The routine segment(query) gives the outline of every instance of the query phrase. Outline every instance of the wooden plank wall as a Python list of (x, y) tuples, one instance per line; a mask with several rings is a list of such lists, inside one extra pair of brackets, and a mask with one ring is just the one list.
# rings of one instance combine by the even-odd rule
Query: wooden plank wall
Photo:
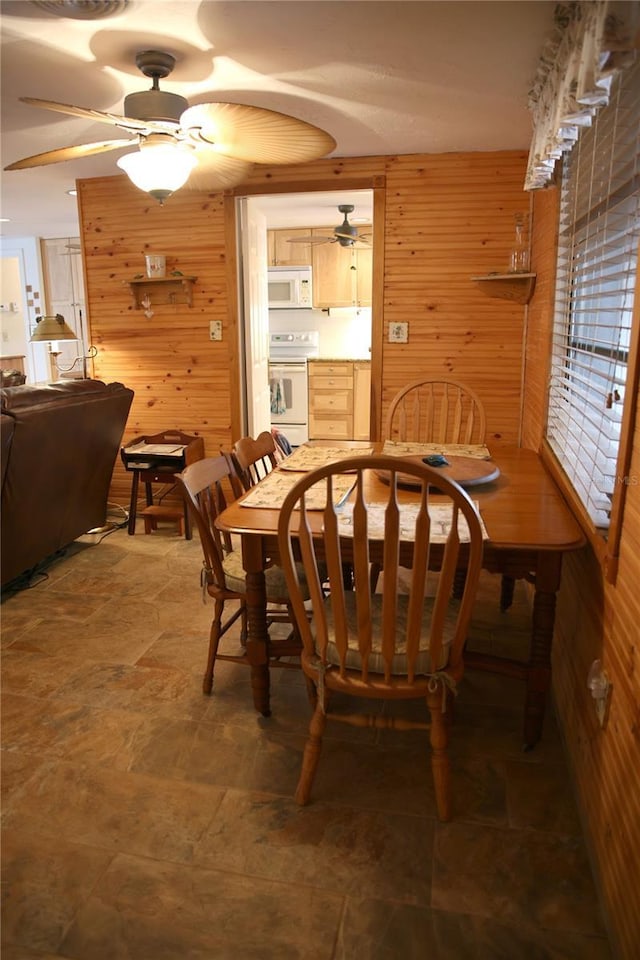
[[(640, 418), (635, 432), (616, 585), (607, 584), (591, 546), (565, 559), (557, 610), (553, 657), (553, 687), (558, 716), (572, 769), (576, 792), (616, 956), (629, 960), (636, 958), (640, 939), (640, 858), (636, 855), (640, 845), (640, 656), (638, 643), (640, 612)], [(549, 348), (553, 309), (553, 282), (558, 194), (553, 190), (534, 195), (533, 265), (538, 274), (536, 291), (529, 309), (523, 435), (529, 446), (538, 447), (543, 437)], [(606, 729), (599, 728), (587, 682), (588, 670), (595, 659), (600, 659), (613, 686)]]
[[(230, 367), (236, 356), (235, 341), (227, 323), (226, 257), (222, 195), (209, 196), (185, 190), (171, 206), (157, 204), (122, 177), (79, 181), (79, 203), (90, 338), (99, 351), (94, 362), (94, 376), (105, 381), (122, 381), (136, 392), (124, 438), (174, 429), (205, 437), (205, 448), (210, 455), (231, 441)], [(197, 277), (192, 308), (182, 304), (155, 304), (155, 291), (151, 295), (153, 315), (150, 319), (132, 304), (132, 292), (125, 281), (145, 272), (144, 254), (148, 252), (166, 254), (168, 272), (175, 270)], [(130, 477), (117, 462), (110, 497), (116, 503), (128, 504)], [(221, 342), (209, 341), (209, 320), (222, 320), (226, 334)]]
[[(505, 269), (514, 233), (514, 214), (529, 203), (522, 189), (526, 155), (518, 152), (326, 159), (298, 167), (262, 168), (235, 194), (310, 189), (342, 189), (354, 184), (386, 183), (383, 257), (377, 256), (383, 272), (382, 344), (378, 343), (380, 382), (375, 384), (385, 410), (390, 398), (408, 380), (424, 374), (445, 375), (464, 380), (484, 399), (490, 436), (506, 442), (519, 441), (524, 308), (509, 301), (487, 298), (471, 276)], [(232, 444), (232, 412), (237, 406), (238, 329), (232, 310), (235, 254), (225, 230), (224, 196), (183, 189), (161, 206), (120, 176), (78, 181), (81, 231), (85, 265), (88, 317), (91, 339), (98, 349), (93, 372), (99, 379), (124, 381), (136, 391), (125, 438), (173, 427), (204, 436), (207, 455)], [(193, 306), (152, 304), (153, 318), (134, 308), (125, 281), (144, 271), (144, 252), (165, 253), (169, 269), (197, 276)], [(410, 321), (409, 345), (389, 344), (386, 337), (389, 322)], [(118, 463), (111, 494), (113, 501), (126, 504), (130, 479)], [(209, 319), (223, 320), (223, 341), (211, 342), (207, 336)]]
[[(477, 275), (506, 271), (515, 231), (515, 212), (528, 210), (529, 199), (522, 191), (524, 155), (469, 154), (395, 158), (387, 165), (384, 284), (385, 335), (382, 392), (383, 414), (393, 396), (411, 378), (422, 374), (461, 380), (474, 388), (486, 407), (488, 438), (513, 443), (519, 442), (524, 306), (486, 296), (470, 278)], [(405, 344), (386, 343), (387, 324), (409, 321), (409, 342)]]

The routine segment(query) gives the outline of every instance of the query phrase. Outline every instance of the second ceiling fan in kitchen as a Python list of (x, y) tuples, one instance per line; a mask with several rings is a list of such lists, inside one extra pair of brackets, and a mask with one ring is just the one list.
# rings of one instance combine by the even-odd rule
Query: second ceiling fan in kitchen
[(348, 215), (354, 211), (354, 205), (342, 204), (337, 208), (344, 216), (344, 221), (333, 229), (333, 236), (310, 235), (306, 236), (289, 238), (288, 242), (293, 243), (322, 244), (338, 242), (342, 247), (352, 247), (357, 243), (370, 247), (370, 235), (360, 233), (357, 227), (348, 222)]

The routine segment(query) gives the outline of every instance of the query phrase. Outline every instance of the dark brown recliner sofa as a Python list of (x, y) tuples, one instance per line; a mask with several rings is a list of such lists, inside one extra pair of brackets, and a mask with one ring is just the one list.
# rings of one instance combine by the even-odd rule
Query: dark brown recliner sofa
[(33, 568), (89, 530), (104, 523), (114, 463), (118, 454), (134, 392), (119, 383), (106, 384), (98, 380), (71, 380), (44, 386), (17, 386), (0, 389), (0, 416), (2, 459), (1, 530), (1, 584), (5, 584)]

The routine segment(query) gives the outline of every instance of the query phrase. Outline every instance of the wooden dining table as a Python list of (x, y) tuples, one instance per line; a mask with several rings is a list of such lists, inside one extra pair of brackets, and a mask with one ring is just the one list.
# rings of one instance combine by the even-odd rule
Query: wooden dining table
[[(524, 749), (532, 749), (541, 737), (547, 697), (551, 680), (551, 656), (557, 592), (559, 588), (563, 555), (584, 546), (585, 539), (580, 527), (538, 454), (532, 450), (518, 447), (488, 444), (491, 461), (499, 471), (499, 475), (485, 483), (476, 484), (467, 492), (478, 505), (488, 537), (484, 544), (483, 569), (515, 580), (525, 578), (533, 585), (531, 636), (527, 660), (523, 661), (468, 651), (464, 654), (466, 665), (524, 679), (526, 686), (523, 729)], [(246, 581), (248, 624), (247, 654), (251, 665), (252, 688), (255, 708), (265, 716), (269, 715), (269, 668), (267, 654), (268, 642), (264, 569), (267, 559), (277, 562), (278, 553), (277, 534), (279, 510), (276, 506), (242, 506), (250, 491), (227, 507), (217, 521), (221, 529), (240, 537)], [(384, 482), (371, 472), (367, 489), (369, 503), (383, 498)], [(365, 449), (381, 453), (382, 443), (354, 443), (348, 445), (355, 455)], [(400, 492), (400, 499), (410, 503), (417, 495), (408, 488)]]

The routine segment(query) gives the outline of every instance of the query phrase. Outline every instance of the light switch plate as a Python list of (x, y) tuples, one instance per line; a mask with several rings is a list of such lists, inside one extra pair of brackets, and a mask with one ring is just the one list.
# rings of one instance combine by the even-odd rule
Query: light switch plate
[(210, 321), (209, 327), (210, 333), (210, 340), (217, 341), (222, 341), (222, 321)]
[(389, 325), (388, 336), (388, 342), (407, 343), (408, 341), (408, 322), (402, 322), (400, 323), (392, 323)]

